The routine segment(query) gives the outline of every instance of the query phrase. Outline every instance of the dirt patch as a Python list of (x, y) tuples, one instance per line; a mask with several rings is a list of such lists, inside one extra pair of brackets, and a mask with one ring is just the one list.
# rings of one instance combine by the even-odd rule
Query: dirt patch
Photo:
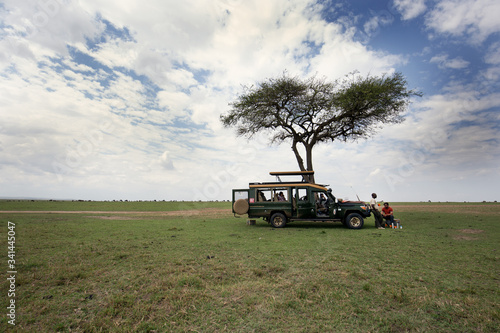
[(87, 218), (91, 218), (109, 220), (135, 220), (142, 219), (139, 217), (119, 216), (86, 216)]
[(460, 234), (451, 236), (456, 240), (463, 240), (470, 241), (479, 240), (479, 237), (473, 236), (471, 235), (476, 235), (484, 232), (484, 230), (478, 229), (458, 229), (460, 230), (456, 230), (461, 233)]
[(478, 240), (478, 238), (476, 237), (465, 235), (454, 235), (453, 238), (455, 240), (464, 240), (469, 241)]
[(484, 232), (484, 230), (478, 229), (461, 229), (457, 231), (467, 234), (478, 234)]

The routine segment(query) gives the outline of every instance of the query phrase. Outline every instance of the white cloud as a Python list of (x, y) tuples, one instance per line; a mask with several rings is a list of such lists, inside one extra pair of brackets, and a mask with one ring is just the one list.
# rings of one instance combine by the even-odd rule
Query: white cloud
[(463, 69), (468, 67), (470, 63), (460, 57), (458, 57), (451, 59), (448, 58), (448, 55), (444, 54), (440, 54), (435, 56), (430, 59), (430, 63), (435, 63), (437, 64), (439, 68), (443, 69), (447, 68), (454, 69)]
[(380, 168), (376, 168), (376, 169), (371, 172), (370, 171), (369, 177), (371, 177), (369, 178), (374, 177), (378, 175), (381, 174), (381, 170)]
[(163, 167), (168, 170), (170, 170), (174, 169), (174, 165), (173, 162), (169, 156), (169, 152), (167, 151), (166, 151), (161, 155), (160, 160), (160, 162)]
[(471, 44), (481, 44), (487, 37), (500, 31), (500, 20), (498, 20), (498, 14), (500, 11), (500, 2), (493, 0), (440, 0), (437, 4), (426, 17), (426, 24), (440, 34), (444, 34), (458, 37), (465, 36)]
[(482, 71), (482, 77), (479, 79), (486, 84), (492, 89), (497, 86), (500, 79), (500, 41), (495, 43), (491, 44), (485, 54), (484, 59), (485, 63), (489, 65), (488, 68)]
[(404, 20), (410, 20), (417, 17), (425, 12), (427, 8), (425, 4), (426, 0), (394, 0), (394, 5), (396, 9), (400, 11)]
[(186, 116), (186, 111), (191, 103), (190, 97), (186, 93), (182, 92), (175, 91), (171, 92), (167, 91), (162, 91), (158, 93), (158, 99), (161, 106), (165, 106), (168, 109), (170, 118)]
[(500, 94), (496, 93), (479, 97), (472, 90), (464, 90), (456, 86), (451, 92), (445, 94), (431, 96), (415, 104), (419, 111), (402, 124), (383, 131), (383, 135), (396, 141), (407, 139), (409, 144), (406, 148), (408, 153), (416, 149), (422, 153), (425, 163), (433, 162), (448, 166), (444, 170), (451, 175), (457, 175), (463, 172), (474, 172), (475, 168), (479, 166), (483, 169), (488, 169), (491, 174), (495, 173), (497, 168), (496, 163), (500, 157), (499, 140), (496, 125), (498, 120), (492, 110), (500, 106)]
[(12, 0), (6, 0), (4, 5), (8, 14), (4, 18), (4, 24), (10, 28), (8, 32), (10, 35), (23, 36), (32, 43), (36, 43), (46, 49), (58, 54), (67, 54), (67, 45), (80, 42), (84, 42), (86, 37), (94, 37), (102, 31), (103, 26), (95, 21), (94, 17), (84, 10), (80, 6), (54, 0), (50, 1), (41, 1), (29, 0), (21, 2)]
[(485, 56), (485, 61), (487, 64), (498, 65), (500, 64), (500, 42), (496, 42), (491, 45), (488, 50)]
[(137, 46), (136, 42), (119, 40), (115, 39), (110, 41), (99, 47), (99, 49), (94, 52), (87, 50), (86, 46), (81, 45), (80, 51), (88, 54), (104, 65), (110, 67), (110, 68), (119, 67), (131, 68), (133, 64), (134, 64), (138, 57), (138, 53)]
[(387, 12), (382, 12), (377, 14), (372, 15), (370, 19), (363, 25), (364, 32), (369, 36), (371, 36), (378, 32), (381, 26), (390, 25), (393, 21), (394, 17)]

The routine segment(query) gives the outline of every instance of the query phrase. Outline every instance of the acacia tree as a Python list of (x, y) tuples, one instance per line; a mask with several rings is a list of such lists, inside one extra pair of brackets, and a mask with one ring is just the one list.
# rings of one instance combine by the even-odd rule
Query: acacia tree
[[(237, 97), (235, 101), (229, 104), (231, 108), (227, 113), (220, 116), (221, 121), (225, 127), (236, 126), (237, 135), (251, 138), (259, 132), (266, 132), (271, 135), (270, 139), (271, 143), (291, 142), (291, 146), (301, 171), (313, 171), (313, 147), (318, 143), (338, 140), (342, 142), (353, 141), (372, 136), (382, 124), (399, 123), (405, 119), (401, 115), (406, 109), (412, 96), (422, 96), (419, 92), (408, 89), (406, 80), (400, 72), (389, 75), (360, 77), (354, 73), (339, 81), (331, 82), (315, 77), (303, 80), (297, 77), (291, 77), (286, 72), (276, 78), (271, 78), (259, 83), (255, 86), (244, 87), (244, 93)], [(306, 165), (297, 146), (302, 145), (305, 150)], [(314, 182), (314, 177), (310, 176), (309, 181)]]

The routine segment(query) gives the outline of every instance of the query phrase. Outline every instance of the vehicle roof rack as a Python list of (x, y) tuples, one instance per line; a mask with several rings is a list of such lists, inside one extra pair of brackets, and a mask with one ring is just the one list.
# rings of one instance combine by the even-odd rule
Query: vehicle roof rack
[(309, 183), (308, 179), (307, 181), (305, 177), (306, 176), (315, 174), (314, 173), (314, 171), (282, 171), (280, 172), (270, 172), (270, 175), (275, 176), (278, 182), (282, 182), (282, 179), (281, 181), (280, 176), (302, 176), (302, 182)]
[(306, 174), (308, 175), (310, 174), (314, 174), (314, 171), (281, 171), (279, 172), (270, 172), (270, 175), (302, 175)]

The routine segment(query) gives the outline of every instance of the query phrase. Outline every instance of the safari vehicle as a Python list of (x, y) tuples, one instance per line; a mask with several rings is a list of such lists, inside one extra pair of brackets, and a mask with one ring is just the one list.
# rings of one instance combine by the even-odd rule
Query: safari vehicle
[[(368, 205), (360, 201), (347, 201), (337, 200), (330, 189), (324, 185), (308, 182), (308, 175), (312, 175), (315, 171), (300, 171), (296, 172), (270, 172), (277, 178), (277, 182), (250, 183), (248, 189), (232, 189), (232, 209), (234, 216), (248, 214), (248, 218), (262, 218), (276, 228), (283, 228), (288, 222), (301, 221), (326, 222), (335, 221), (343, 223), (347, 227), (353, 229), (361, 229), (364, 224), (364, 218), (370, 217), (370, 210)], [(302, 180), (284, 182), (280, 180), (284, 176), (302, 176)]]

